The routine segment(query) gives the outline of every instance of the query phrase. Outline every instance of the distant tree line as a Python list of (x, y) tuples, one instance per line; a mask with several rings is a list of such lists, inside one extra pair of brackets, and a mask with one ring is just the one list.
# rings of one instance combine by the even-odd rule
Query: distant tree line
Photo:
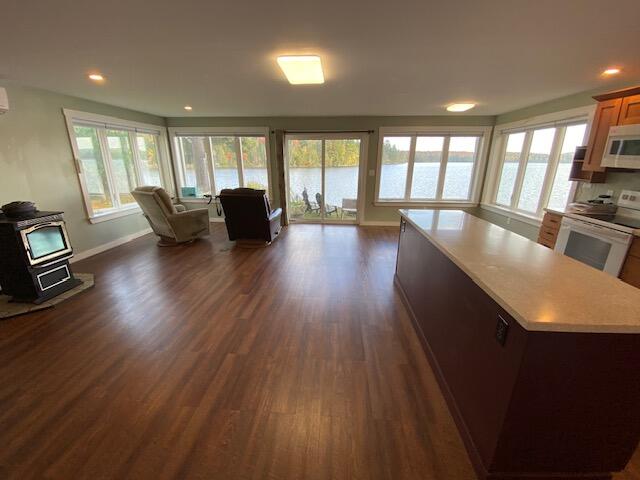
[[(207, 147), (206, 142), (210, 142), (210, 147), (215, 167), (220, 168), (237, 168), (237, 154), (236, 137), (181, 137), (184, 159), (186, 164), (193, 164), (197, 171), (201, 164), (204, 172), (205, 159), (207, 154)], [(265, 142), (263, 137), (240, 137), (240, 148), (244, 168), (266, 168), (266, 155)], [(194, 159), (200, 159), (196, 163)]]
[[(407, 163), (409, 158), (409, 151), (398, 149), (397, 146), (385, 140), (384, 145), (384, 164), (398, 164)], [(442, 152), (438, 151), (416, 151), (414, 161), (417, 163), (440, 163), (442, 156)], [(463, 162), (473, 162), (475, 158), (475, 152), (453, 151), (450, 150), (447, 161), (452, 163)]]
[[(359, 165), (360, 147), (360, 140), (356, 139), (338, 139), (332, 140), (330, 139), (325, 141), (325, 155), (326, 167), (348, 167)], [(287, 147), (288, 153), (289, 167), (294, 168), (305, 168), (314, 167), (319, 168), (322, 164), (322, 140), (289, 140)]]

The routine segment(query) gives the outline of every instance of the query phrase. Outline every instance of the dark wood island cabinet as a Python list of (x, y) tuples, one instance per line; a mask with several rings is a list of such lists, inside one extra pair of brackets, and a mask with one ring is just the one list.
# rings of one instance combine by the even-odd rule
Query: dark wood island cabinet
[(640, 439), (640, 291), (614, 278), (485, 221), (458, 210), (403, 210), (395, 279), (480, 479), (604, 479), (625, 467)]

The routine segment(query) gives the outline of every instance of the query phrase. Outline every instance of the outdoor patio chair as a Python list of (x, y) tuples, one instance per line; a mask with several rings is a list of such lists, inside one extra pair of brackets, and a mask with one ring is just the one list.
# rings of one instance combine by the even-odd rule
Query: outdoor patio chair
[(316, 193), (316, 200), (318, 205), (323, 205), (324, 207), (324, 211), (326, 215), (334, 214), (335, 213), (337, 217), (338, 206), (330, 206), (326, 204), (324, 204), (322, 194), (320, 193)]
[(341, 218), (344, 218), (345, 213), (356, 216), (357, 212), (357, 199), (343, 198), (342, 201), (341, 214)]
[(312, 212), (310, 213), (319, 212), (320, 208), (319, 204), (315, 205), (315, 206), (310, 202), (307, 190), (305, 188), (302, 193), (303, 200), (305, 205), (305, 213)]

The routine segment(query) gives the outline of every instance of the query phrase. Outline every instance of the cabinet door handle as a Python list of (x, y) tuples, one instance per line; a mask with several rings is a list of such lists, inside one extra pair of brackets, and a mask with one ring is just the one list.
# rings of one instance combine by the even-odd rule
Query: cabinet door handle
[(406, 226), (406, 222), (407, 221), (403, 220), (401, 222), (401, 232), (405, 232)]

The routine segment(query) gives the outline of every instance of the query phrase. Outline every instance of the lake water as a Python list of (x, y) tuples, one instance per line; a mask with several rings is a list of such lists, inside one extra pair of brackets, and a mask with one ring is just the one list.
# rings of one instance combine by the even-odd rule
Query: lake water
[[(327, 168), (325, 172), (326, 192), (326, 204), (341, 206), (343, 199), (357, 199), (358, 183), (358, 167), (340, 167), (338, 168)], [(305, 187), (311, 200), (315, 202), (315, 194), (321, 191), (321, 168), (290, 168), (289, 173), (290, 198), (295, 199), (301, 199)], [(444, 190), (445, 198), (454, 199), (462, 199), (467, 197), (473, 165), (464, 163), (458, 164), (449, 164), (447, 168), (449, 173), (445, 182)], [(397, 164), (382, 166), (382, 178), (383, 182), (380, 194), (381, 198), (396, 198), (404, 195), (406, 176), (407, 164)], [(435, 192), (439, 169), (439, 165), (434, 163), (415, 164), (412, 194), (417, 198), (430, 198), (430, 192)], [(237, 172), (233, 169), (218, 169), (216, 180), (218, 188), (230, 188), (237, 185)], [(254, 182), (266, 185), (267, 173), (265, 169), (245, 169), (245, 178), (247, 182), (250, 177)]]
[[(325, 174), (327, 204), (341, 206), (343, 199), (353, 199), (357, 198), (358, 167), (327, 168)], [(448, 163), (443, 192), (443, 199), (467, 199), (472, 173), (472, 163)], [(291, 168), (289, 172), (290, 195), (292, 199), (302, 199), (302, 191), (306, 188), (311, 200), (315, 202), (315, 194), (321, 191), (321, 168)], [(412, 184), (412, 198), (434, 198), (439, 171), (439, 163), (416, 163)], [(404, 197), (406, 179), (407, 163), (382, 166), (380, 199)], [(527, 168), (526, 179), (523, 186), (519, 207), (533, 210), (537, 204), (540, 187), (543, 183), (547, 165), (543, 163), (530, 163)], [(564, 206), (570, 187), (568, 179), (570, 164), (561, 163), (558, 168), (557, 179), (548, 205), (559, 208)], [(236, 169), (216, 169), (216, 181), (218, 188), (232, 188), (238, 185)], [(263, 185), (267, 184), (267, 169), (245, 169), (244, 173), (246, 182), (252, 181)], [(513, 185), (517, 171), (517, 163), (506, 163), (501, 181), (507, 185)], [(499, 199), (503, 201), (511, 195), (511, 191), (504, 193), (504, 189), (500, 189)]]

